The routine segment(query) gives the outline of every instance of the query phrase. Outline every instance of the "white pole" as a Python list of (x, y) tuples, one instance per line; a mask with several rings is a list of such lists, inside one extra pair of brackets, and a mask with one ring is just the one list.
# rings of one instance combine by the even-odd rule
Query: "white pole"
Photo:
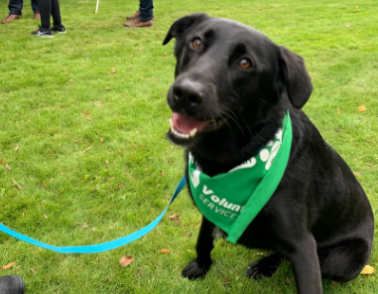
[(95, 13), (97, 14), (98, 10), (99, 2), (99, 0), (97, 0), (96, 9)]

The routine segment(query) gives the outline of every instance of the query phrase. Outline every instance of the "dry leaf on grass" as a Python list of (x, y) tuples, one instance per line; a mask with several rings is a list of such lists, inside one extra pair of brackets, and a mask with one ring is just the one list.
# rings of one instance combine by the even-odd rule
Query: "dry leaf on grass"
[(5, 270), (10, 268), (17, 262), (13, 262), (11, 263), (10, 263), (2, 267), (1, 270)]
[(102, 144), (104, 140), (103, 139), (102, 137), (100, 140), (100, 141)]
[(4, 163), (3, 162), (3, 157), (0, 161), (0, 164)]
[(135, 132), (139, 135), (140, 134), (139, 131), (137, 131)]
[(89, 111), (85, 110), (84, 111), (85, 114), (89, 114)]
[(6, 163), (6, 168), (9, 170), (11, 170), (11, 167), (7, 164)]
[(348, 28), (352, 26), (350, 24), (346, 24), (346, 25), (344, 26)]
[(88, 148), (83, 151), (84, 153), (92, 149), (92, 146)]
[(134, 259), (130, 256), (124, 256), (119, 260), (119, 264), (120, 263), (122, 267), (125, 267), (129, 265), (133, 260)]
[(43, 184), (43, 187), (46, 188), (47, 188), (47, 186), (44, 182)]
[(20, 148), (21, 147), (17, 145), (15, 149), (15, 151), (18, 151)]
[(363, 106), (359, 106), (358, 109), (359, 112), (362, 112), (367, 110), (367, 108)]
[(340, 108), (337, 108), (337, 114), (341, 113), (340, 112)]
[(375, 270), (372, 266), (368, 265), (366, 265), (363, 269), (360, 274), (369, 275), (369, 274), (373, 274)]
[(113, 68), (110, 73), (113, 74), (117, 73), (116, 72), (116, 68)]
[(164, 171), (160, 171), (161, 175), (164, 176), (165, 175)]
[(161, 253), (168, 254), (171, 252), (167, 249), (161, 249)]
[(23, 188), (13, 179), (12, 178), (12, 182), (16, 185), (19, 190), (23, 190)]
[(96, 232), (96, 227), (93, 227), (91, 230), (94, 232)]
[(72, 140), (76, 143), (80, 143), (76, 140)]
[(226, 286), (229, 285), (229, 281), (227, 277), (225, 277), (225, 284)]
[(174, 215), (170, 215), (169, 218), (174, 220), (175, 219), (179, 219), (179, 215), (177, 214), (172, 214)]
[(84, 229), (87, 228), (88, 228), (88, 224), (86, 223), (84, 223), (80, 228)]
[(92, 121), (90, 120), (92, 119), (88, 116), (87, 118), (86, 116), (86, 120)]
[(98, 101), (94, 103), (92, 103), (92, 105), (96, 105), (99, 106), (103, 104), (105, 102), (103, 101)]
[(191, 237), (193, 234), (191, 231), (188, 235), (188, 237)]

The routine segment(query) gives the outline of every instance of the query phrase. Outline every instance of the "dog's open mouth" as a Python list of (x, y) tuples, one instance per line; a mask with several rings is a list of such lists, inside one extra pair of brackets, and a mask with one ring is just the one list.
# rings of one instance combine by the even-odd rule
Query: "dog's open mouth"
[(176, 138), (181, 139), (189, 139), (194, 137), (198, 133), (210, 131), (214, 131), (218, 129), (227, 121), (227, 117), (221, 117), (209, 120), (202, 121), (191, 118), (183, 114), (179, 113), (173, 113), (173, 114), (170, 120), (170, 131)]

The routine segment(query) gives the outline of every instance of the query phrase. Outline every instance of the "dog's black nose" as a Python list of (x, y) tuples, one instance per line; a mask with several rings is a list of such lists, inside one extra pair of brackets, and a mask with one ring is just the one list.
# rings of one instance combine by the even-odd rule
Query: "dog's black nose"
[(201, 83), (192, 81), (188, 79), (186, 79), (179, 82), (176, 82), (173, 88), (173, 90), (174, 100), (178, 103), (185, 105), (185, 106), (194, 107), (201, 105), (203, 102), (203, 87)]

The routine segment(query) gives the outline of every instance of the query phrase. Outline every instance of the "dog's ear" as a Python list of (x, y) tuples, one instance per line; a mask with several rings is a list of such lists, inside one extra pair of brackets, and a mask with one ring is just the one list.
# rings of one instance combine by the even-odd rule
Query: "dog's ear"
[(280, 69), (282, 78), (286, 87), (287, 92), (291, 103), (294, 107), (298, 109), (302, 108), (309, 98), (311, 94), (312, 90), (312, 86), (311, 79), (305, 65), (303, 58), (297, 54), (290, 51), (284, 47), (280, 47)]
[(181, 18), (174, 22), (170, 28), (163, 42), (163, 45), (166, 45), (171, 39), (181, 35), (182, 34), (196, 23), (199, 23), (203, 21), (209, 17), (207, 14), (200, 13), (196, 13)]

